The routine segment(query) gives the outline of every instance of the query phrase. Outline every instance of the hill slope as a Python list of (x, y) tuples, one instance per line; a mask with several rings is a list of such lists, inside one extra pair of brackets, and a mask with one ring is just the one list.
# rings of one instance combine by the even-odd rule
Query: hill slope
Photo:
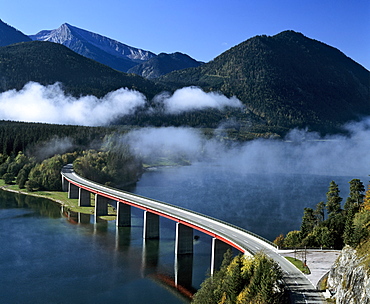
[(157, 56), (152, 58), (147, 61), (128, 70), (129, 73), (133, 73), (139, 75), (148, 79), (153, 79), (171, 72), (177, 70), (193, 67), (199, 67), (202, 63), (195, 60), (188, 55), (177, 52), (176, 53), (170, 54), (162, 53)]
[(159, 78), (158, 82), (177, 88), (192, 85), (199, 86), (206, 90), (218, 90), (227, 95), (234, 95), (240, 99), (252, 113), (264, 119), (267, 125), (289, 127), (301, 127), (308, 126), (318, 130), (329, 129), (349, 120), (355, 119), (362, 115), (370, 115), (370, 72), (334, 48), (293, 31), (286, 31), (271, 37), (265, 36), (256, 36), (228, 50), (210, 62), (199, 67), (173, 72)]
[(44, 30), (34, 35), (29, 36), (32, 40), (47, 41), (62, 44), (81, 55), (109, 66), (120, 71), (127, 72), (127, 70), (136, 65), (148, 60), (156, 55), (150, 52), (132, 47), (119, 42), (101, 35), (84, 30), (66, 23), (54, 30)]
[(0, 47), (5, 46), (16, 43), (23, 42), (31, 41), (31, 39), (30, 38), (14, 28), (8, 25), (1, 20), (0, 21)]
[(20, 89), (27, 83), (31, 81), (38, 82), (44, 85), (53, 84), (56, 82), (61, 82), (68, 93), (70, 93), (76, 96), (83, 95), (94, 95), (100, 97), (111, 91), (124, 87), (138, 90), (150, 98), (161, 91), (155, 84), (150, 81), (138, 76), (121, 73), (95, 61), (84, 57), (59, 44), (49, 42), (34, 41), (16, 44), (0, 48), (0, 91), (4, 91), (12, 89)]

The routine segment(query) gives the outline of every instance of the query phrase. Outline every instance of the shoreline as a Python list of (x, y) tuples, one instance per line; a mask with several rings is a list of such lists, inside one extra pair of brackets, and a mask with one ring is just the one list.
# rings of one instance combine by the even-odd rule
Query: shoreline
[[(40, 191), (41, 193), (34, 192), (34, 193), (19, 189), (13, 189), (9, 188), (10, 185), (1, 185), (0, 190), (6, 191), (8, 192), (30, 196), (47, 199), (54, 202), (59, 204), (62, 208), (67, 208), (71, 211), (90, 215), (95, 213), (95, 209), (94, 204), (86, 207), (82, 207), (78, 206), (78, 199), (70, 199), (67, 197), (68, 193), (67, 192), (51, 191)], [(115, 220), (116, 216), (115, 210), (111, 205), (109, 208), (108, 215), (98, 217), (109, 221), (111, 220)]]

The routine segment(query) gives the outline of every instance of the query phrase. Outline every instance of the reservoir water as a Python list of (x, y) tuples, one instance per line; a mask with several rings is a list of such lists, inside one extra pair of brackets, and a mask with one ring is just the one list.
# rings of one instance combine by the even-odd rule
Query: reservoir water
[[(93, 217), (64, 212), (59, 205), (46, 200), (0, 191), (0, 303), (187, 303), (186, 297), (172, 288), (174, 275), (174, 223), (161, 218), (161, 240), (144, 242), (142, 238), (142, 211), (133, 209), (133, 227), (116, 230), (114, 221), (94, 223)], [(190, 166), (165, 168), (150, 171), (144, 174), (132, 192), (191, 209), (235, 224), (273, 240), (278, 234), (299, 228), (304, 207), (313, 207), (319, 202), (324, 200), (330, 181), (335, 180), (339, 185), (344, 201), (348, 193), (348, 182), (354, 177), (346, 176), (298, 175), (269, 174), (265, 175), (236, 173), (223, 167), (201, 163)], [(190, 273), (191, 287), (198, 289), (209, 267), (210, 238), (200, 233), (195, 232), (200, 238), (195, 243), (195, 253), (192, 261), (183, 261), (181, 265)], [(367, 177), (361, 180), (367, 185)]]

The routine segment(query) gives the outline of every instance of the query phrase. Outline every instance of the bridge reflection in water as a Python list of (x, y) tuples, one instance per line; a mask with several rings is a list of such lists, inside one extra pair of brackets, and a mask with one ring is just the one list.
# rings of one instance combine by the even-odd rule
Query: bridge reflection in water
[[(160, 262), (160, 242), (159, 238), (143, 238), (141, 249), (135, 245), (131, 246), (131, 240), (138, 237), (132, 234), (132, 226), (116, 228), (114, 248), (116, 253), (127, 253), (136, 256), (135, 262), (138, 261), (137, 257), (141, 256), (140, 272), (142, 277), (150, 278), (152, 280), (174, 293), (179, 293), (186, 298), (191, 298), (196, 291), (196, 289), (193, 284), (193, 253), (183, 254), (175, 254), (173, 266), (173, 272), (170, 273), (161, 267)], [(62, 215), (66, 218), (68, 222), (74, 225), (93, 225), (92, 229), (94, 234), (109, 234), (109, 222), (93, 215), (76, 212), (74, 212), (62, 207)], [(140, 227), (133, 227), (137, 229)]]

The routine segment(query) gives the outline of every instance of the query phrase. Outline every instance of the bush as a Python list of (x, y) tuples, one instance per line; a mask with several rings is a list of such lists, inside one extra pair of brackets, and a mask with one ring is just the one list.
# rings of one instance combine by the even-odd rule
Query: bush
[(5, 173), (2, 177), (4, 180), (5, 184), (12, 184), (15, 177), (14, 176), (12, 173)]

